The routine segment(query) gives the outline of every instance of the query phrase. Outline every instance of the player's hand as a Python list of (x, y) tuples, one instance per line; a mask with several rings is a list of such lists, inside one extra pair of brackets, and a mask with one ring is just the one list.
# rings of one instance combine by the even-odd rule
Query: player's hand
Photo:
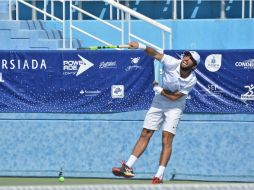
[(161, 93), (163, 89), (163, 88), (158, 85), (156, 85), (153, 87), (153, 91), (154, 90), (156, 94), (161, 94)]
[(129, 45), (129, 49), (138, 49), (139, 47), (139, 43), (134, 41), (131, 42), (127, 45)]

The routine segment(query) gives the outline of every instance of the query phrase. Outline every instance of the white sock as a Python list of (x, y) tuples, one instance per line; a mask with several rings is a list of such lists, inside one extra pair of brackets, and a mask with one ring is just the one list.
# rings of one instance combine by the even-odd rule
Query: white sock
[(162, 179), (164, 174), (165, 168), (165, 166), (162, 166), (160, 165), (156, 174), (155, 177), (157, 177), (161, 179)]
[(135, 157), (137, 156), (131, 155), (129, 159), (126, 163), (127, 166), (131, 168), (132, 168), (132, 167), (137, 159), (139, 158)]

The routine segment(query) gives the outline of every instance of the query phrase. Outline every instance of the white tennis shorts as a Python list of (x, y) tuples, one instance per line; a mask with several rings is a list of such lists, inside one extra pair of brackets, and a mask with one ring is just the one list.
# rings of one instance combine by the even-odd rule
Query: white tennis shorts
[(173, 134), (176, 134), (176, 129), (180, 120), (181, 114), (182, 114), (182, 110), (179, 108), (175, 108), (163, 109), (156, 107), (151, 107), (147, 113), (145, 118), (143, 128), (149, 129), (152, 130), (159, 130), (162, 126), (162, 130), (167, 131)]

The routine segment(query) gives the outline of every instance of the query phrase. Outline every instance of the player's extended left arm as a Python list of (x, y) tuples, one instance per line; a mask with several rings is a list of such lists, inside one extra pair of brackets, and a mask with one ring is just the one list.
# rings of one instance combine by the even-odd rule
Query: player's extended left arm
[(153, 88), (154, 91), (159, 94), (169, 99), (170, 100), (175, 101), (179, 99), (180, 98), (186, 94), (182, 94), (184, 93), (178, 91), (172, 92), (168, 90), (164, 89), (161, 87), (157, 85), (156, 84)]

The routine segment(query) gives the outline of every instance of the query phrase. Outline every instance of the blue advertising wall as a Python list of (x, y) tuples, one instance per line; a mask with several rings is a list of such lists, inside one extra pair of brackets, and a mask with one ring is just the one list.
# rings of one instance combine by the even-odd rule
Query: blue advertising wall
[[(88, 51), (38, 51), (24, 52), (20, 51), (14, 52), (6, 51), (0, 53), (1, 66), (0, 91), (2, 95), (0, 99), (0, 112), (21, 113), (107, 113), (147, 110), (151, 103), (154, 93), (152, 89), (152, 83), (154, 79), (161, 83), (161, 76), (157, 74), (161, 71), (163, 66), (160, 64), (156, 66), (158, 71), (154, 72), (153, 59), (140, 50), (108, 51)], [(204, 51), (199, 51), (201, 58), (201, 62), (195, 72), (197, 76), (198, 82), (194, 89), (189, 95), (185, 112), (188, 113), (254, 113), (254, 87), (253, 83), (254, 79), (253, 71), (254, 67), (253, 50), (228, 50)], [(183, 51), (166, 51), (165, 53), (180, 59), (182, 55)]]
[[(80, 75), (76, 76), (81, 65), (78, 69), (70, 71), (64, 71), (65, 59), (69, 60), (69, 54), (77, 54), (77, 52), (60, 51), (56, 52), (1, 52), (1, 89), (2, 95), (0, 120), (0, 154), (0, 176), (57, 176), (61, 166), (64, 170), (65, 176), (80, 177), (114, 177), (111, 173), (111, 167), (119, 165), (119, 161), (128, 159), (142, 128), (143, 121), (146, 111), (141, 98), (141, 105), (137, 109), (138, 102), (129, 102), (129, 109), (140, 111), (121, 112), (125, 107), (117, 107), (119, 113), (111, 113), (111, 109), (102, 109), (110, 111), (103, 114), (92, 114), (87, 110), (76, 110), (76, 102), (81, 103), (79, 97), (83, 94), (90, 93), (84, 89), (77, 89), (70, 105), (71, 111), (66, 110), (68, 114), (55, 106), (64, 106), (64, 97), (57, 88), (64, 87), (73, 91), (80, 85), (87, 85), (78, 80), (82, 75), (86, 78), (97, 78), (90, 74), (93, 69), (97, 70), (102, 62), (98, 56), (88, 56), (93, 52), (82, 52), (81, 56), (95, 65), (86, 70)], [(232, 181), (254, 181), (253, 171), (254, 165), (253, 136), (254, 128), (252, 87), (253, 83), (253, 50), (229, 51), (219, 51), (198, 51), (201, 55), (201, 63), (196, 71), (199, 82), (192, 93), (188, 98), (188, 105), (180, 123), (174, 143), (172, 158), (166, 171), (165, 179), (186, 179)], [(143, 84), (148, 89), (147, 104), (149, 101), (151, 89), (148, 84), (153, 80), (153, 67), (149, 67), (149, 63), (153, 62), (140, 51), (105, 51), (97, 51), (96, 53), (116, 54), (114, 58), (121, 57), (126, 53), (131, 58), (143, 57), (144, 62), (132, 63), (132, 58), (127, 62), (123, 61), (118, 69), (132, 68), (127, 75), (114, 73), (112, 68), (107, 68), (107, 75), (116, 74), (119, 78), (124, 77), (123, 83), (129, 87), (124, 95), (128, 96), (128, 90), (135, 91), (136, 84)], [(134, 167), (137, 178), (151, 178), (157, 169), (161, 146), (161, 132), (157, 132), (154, 136), (144, 155), (140, 158)], [(24, 57), (31, 64), (30, 59), (42, 55), (46, 59), (56, 60), (52, 62), (45, 61), (49, 70), (23, 70), (18, 68), (24, 68)], [(109, 84), (110, 88), (106, 88), (112, 101), (125, 101), (121, 93), (112, 94), (111, 82)], [(148, 83), (143, 80), (139, 81), (132, 72), (139, 72), (138, 77), (146, 76)], [(38, 84), (37, 93), (30, 92), (26, 88)], [(92, 94), (96, 92), (91, 98), (101, 97), (97, 89), (91, 89)], [(181, 51), (170, 51), (169, 53), (176, 57), (181, 56)], [(102, 65), (115, 66), (115, 62), (111, 60), (107, 65), (104, 60)], [(49, 109), (52, 102), (56, 102), (61, 100), (63, 105), (55, 104)], [(54, 83), (58, 85), (51, 92), (47, 93)], [(59, 81), (71, 82), (62, 84), (56, 80), (56, 76), (62, 79)], [(43, 92), (45, 100), (35, 96)], [(40, 109), (35, 110), (33, 103), (39, 105)], [(97, 85), (95, 81), (90, 81), (88, 87), (93, 84)], [(103, 80), (100, 84), (104, 87), (107, 83)], [(155, 75), (156, 80), (160, 80), (159, 75)], [(6, 96), (12, 97), (6, 100), (2, 98)], [(64, 72), (73, 73), (65, 76)], [(118, 97), (113, 100), (112, 95)], [(81, 64), (88, 63), (84, 60)], [(158, 74), (159, 68), (155, 68)], [(44, 83), (45, 80), (52, 83)], [(128, 80), (134, 80), (131, 84)], [(141, 67), (146, 63), (146, 67)], [(17, 61), (20, 57), (21, 61)]]
[(153, 95), (151, 83), (154, 79), (153, 59), (140, 51), (133, 51), (130, 53), (127, 51), (53, 51), (10, 52), (6, 51), (1, 53), (0, 57), (2, 66), (1, 69), (2, 76), (1, 81), (1, 112), (42, 112), (65, 113), (106, 113), (141, 110), (148, 109), (152, 99)]

